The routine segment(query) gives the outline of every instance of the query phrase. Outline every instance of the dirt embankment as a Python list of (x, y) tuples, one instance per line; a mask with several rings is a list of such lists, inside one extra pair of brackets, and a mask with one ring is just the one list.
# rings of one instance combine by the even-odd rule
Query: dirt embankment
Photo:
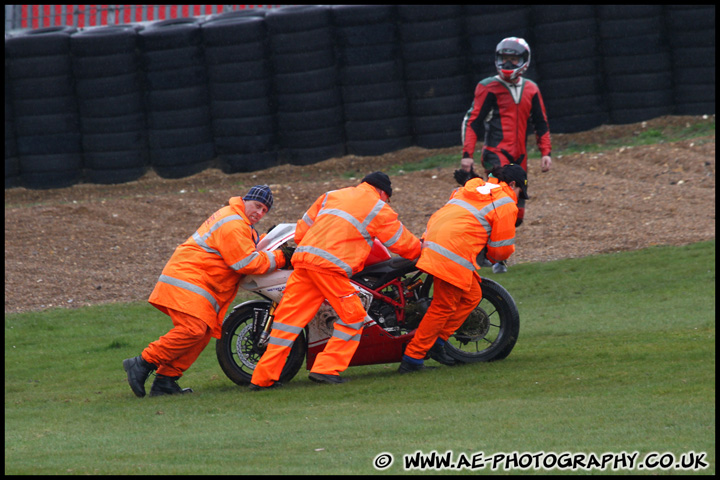
[[(5, 190), (5, 313), (51, 308), (146, 300), (171, 253), (212, 213), (232, 196), (243, 195), (253, 184), (270, 183), (275, 197), (275, 208), (257, 227), (262, 232), (275, 223), (295, 222), (323, 191), (356, 184), (365, 173), (439, 154), (454, 153), (460, 158), (460, 147), (431, 151), (415, 147), (377, 157), (346, 156), (303, 167), (284, 165), (257, 172), (226, 175), (214, 168), (184, 179), (165, 180), (150, 172), (138, 181), (120, 185), (78, 185), (64, 189), (36, 191), (21, 188)], [(553, 136), (553, 169), (541, 174), (537, 159), (530, 160), (526, 222), (518, 229), (515, 255), (509, 260), (511, 276), (513, 264), (583, 256), (606, 252), (637, 249), (658, 244), (686, 244), (715, 238), (715, 136), (637, 147), (617, 147), (603, 153), (561, 154), (568, 145), (600, 144), (651, 128), (659, 130), (715, 120), (698, 117), (664, 117), (640, 124), (605, 126), (583, 133)], [(422, 234), (429, 216), (445, 203), (455, 184), (452, 175), (455, 166), (392, 176), (394, 192), (391, 204), (407, 227), (418, 236)], [(358, 173), (354, 180), (341, 176), (350, 170)]]

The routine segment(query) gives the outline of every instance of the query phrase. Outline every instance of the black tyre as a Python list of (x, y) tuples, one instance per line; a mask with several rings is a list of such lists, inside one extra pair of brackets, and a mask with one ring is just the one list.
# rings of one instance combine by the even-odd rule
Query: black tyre
[(402, 98), (362, 102), (345, 103), (343, 107), (346, 121), (357, 121), (380, 120), (390, 117), (404, 116), (408, 116), (408, 109), (407, 100)]
[(218, 156), (218, 165), (222, 172), (227, 174), (241, 172), (248, 172), (266, 169), (277, 165), (277, 152), (273, 151), (259, 151), (261, 152), (237, 153), (230, 153), (226, 154), (220, 153)]
[(449, 355), (458, 361), (464, 363), (487, 362), (505, 359), (511, 352), (517, 341), (519, 334), (520, 322), (518, 309), (511, 295), (499, 284), (487, 278), (482, 278), (481, 286), (483, 295), (481, 302), (469, 316), (461, 327), (451, 336), (446, 347)]
[[(268, 311), (272, 305), (268, 302), (259, 301), (241, 305), (235, 308), (226, 318), (223, 323), (221, 338), (216, 341), (216, 353), (220, 366), (229, 379), (239, 385), (249, 385), (253, 372), (265, 349), (257, 347), (257, 342), (252, 332), (254, 313), (256, 309)], [(303, 363), (307, 347), (304, 332), (302, 332), (295, 341), (280, 376), (279, 381), (284, 383), (289, 381), (297, 374)]]
[[(458, 34), (458, 32), (462, 32), (463, 26), (463, 20), (459, 13), (452, 18), (429, 18), (425, 20), (415, 21), (402, 20), (398, 25), (398, 31), (402, 42), (415, 42), (424, 41), (435, 38), (436, 39), (452, 37)], [(428, 10), (425, 6), (421, 6), (422, 9)], [(459, 7), (453, 5), (449, 7)]]
[(293, 165), (309, 165), (332, 158), (336, 158), (343, 157), (346, 153), (346, 145), (339, 140), (334, 143), (324, 146), (304, 148), (299, 148), (295, 147), (282, 149), (278, 153), (278, 159), (283, 163), (289, 163)]
[(435, 149), (456, 146), (460, 143), (460, 134), (456, 131), (448, 131), (444, 132), (440, 132), (419, 134), (414, 134), (414, 143), (416, 146), (428, 149)]
[(393, 138), (354, 140), (347, 140), (347, 153), (352, 155), (367, 156), (376, 156), (410, 147), (413, 143), (412, 137), (409, 135)]
[(574, 133), (589, 130), (604, 124), (610, 123), (609, 113), (605, 110), (594, 113), (582, 113), (575, 115), (562, 116), (555, 118), (553, 117), (549, 118), (549, 122), (552, 126), (552, 131), (559, 133)]

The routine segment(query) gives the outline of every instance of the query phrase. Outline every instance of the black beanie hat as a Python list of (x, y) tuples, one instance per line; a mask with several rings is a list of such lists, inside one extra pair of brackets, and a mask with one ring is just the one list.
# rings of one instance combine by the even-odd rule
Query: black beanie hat
[(388, 176), (384, 173), (380, 171), (376, 171), (367, 175), (362, 179), (361, 183), (364, 182), (378, 188), (386, 193), (390, 198), (392, 195), (392, 189), (391, 182)]

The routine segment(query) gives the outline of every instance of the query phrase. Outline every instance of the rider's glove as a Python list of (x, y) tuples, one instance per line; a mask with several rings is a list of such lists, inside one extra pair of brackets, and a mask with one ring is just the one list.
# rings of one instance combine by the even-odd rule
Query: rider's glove
[(472, 178), (476, 178), (480, 177), (472, 168), (469, 172), (461, 169), (454, 170), (454, 177), (457, 182), (462, 186), (464, 186), (466, 182)]
[(293, 254), (295, 250), (295, 248), (287, 245), (284, 245), (280, 247), (280, 249), (283, 254), (285, 258), (285, 263), (284, 267), (281, 268), (285, 269), (290, 269), (292, 268), (291, 259)]

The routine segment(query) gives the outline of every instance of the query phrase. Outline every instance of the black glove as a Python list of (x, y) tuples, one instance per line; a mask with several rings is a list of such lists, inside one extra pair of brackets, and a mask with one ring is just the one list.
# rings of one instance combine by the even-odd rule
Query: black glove
[(476, 257), (476, 261), (477, 265), (481, 267), (490, 265), (490, 263), (487, 259), (486, 257), (487, 251), (487, 246), (482, 249)]
[(472, 168), (469, 172), (461, 169), (454, 170), (454, 177), (457, 182), (463, 187), (467, 181), (471, 179), (480, 177), (480, 175), (476, 174)]
[(292, 268), (291, 259), (293, 254), (295, 250), (295, 247), (291, 247), (287, 245), (284, 245), (280, 247), (280, 249), (283, 254), (285, 258), (285, 263), (284, 267), (281, 268), (286, 269), (290, 269)]
[(266, 233), (270, 233), (277, 225), (272, 225), (267, 231)]

